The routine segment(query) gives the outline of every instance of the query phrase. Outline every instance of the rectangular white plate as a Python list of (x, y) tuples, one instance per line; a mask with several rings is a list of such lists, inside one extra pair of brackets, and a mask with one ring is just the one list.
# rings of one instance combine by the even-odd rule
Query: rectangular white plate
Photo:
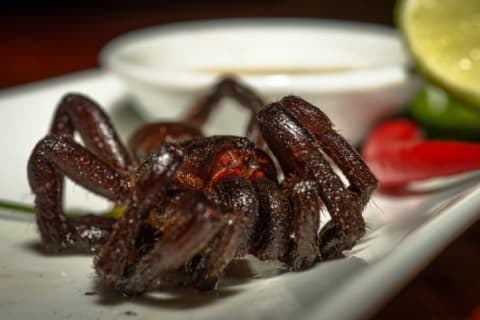
[[(471, 181), (435, 193), (398, 198), (375, 195), (364, 214), (368, 224), (368, 235), (343, 259), (319, 264), (308, 271), (258, 278), (240, 274), (241, 270), (231, 270), (217, 292), (199, 293), (189, 289), (168, 290), (133, 299), (128, 299), (102, 290), (97, 281), (90, 256), (45, 256), (38, 250), (39, 238), (32, 217), (4, 210), (0, 211), (0, 319), (140, 319), (292, 319), (355, 319), (368, 317), (452, 240), (477, 219), (480, 209), (480, 189)], [(106, 108), (124, 136), (140, 123), (125, 106), (125, 88), (113, 76), (95, 70), (0, 92), (0, 148), (2, 156), (0, 198), (29, 203), (33, 200), (26, 179), (26, 161), (34, 145), (47, 131), (56, 104), (64, 93), (71, 91), (86, 93)], [(105, 206), (104, 202), (70, 184), (67, 191), (67, 206), (97, 209)]]

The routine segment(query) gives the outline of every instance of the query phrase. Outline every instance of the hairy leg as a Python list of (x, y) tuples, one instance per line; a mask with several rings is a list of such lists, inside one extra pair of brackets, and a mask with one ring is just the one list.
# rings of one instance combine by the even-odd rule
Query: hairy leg
[[(64, 97), (59, 104), (52, 122), (49, 135), (38, 143), (31, 154), (28, 165), (28, 174), (30, 185), (36, 197), (37, 219), (44, 246), (50, 251), (63, 251), (67, 250), (82, 251), (96, 250), (105, 239), (113, 224), (113, 219), (88, 215), (68, 219), (64, 214), (62, 206), (63, 198), (63, 176), (68, 176), (77, 183), (98, 194), (106, 197), (115, 201), (121, 200), (128, 196), (129, 190), (127, 178), (129, 168), (132, 164), (129, 156), (119, 139), (108, 117), (98, 105), (86, 97), (76, 94), (69, 94)], [(83, 147), (73, 141), (74, 131), (79, 132), (85, 146)]]
[(187, 123), (195, 127), (201, 127), (206, 123), (211, 114), (215, 109), (221, 99), (225, 97), (230, 97), (235, 99), (243, 106), (249, 110), (254, 114), (261, 110), (265, 104), (262, 98), (257, 95), (253, 90), (237, 81), (236, 79), (229, 77), (225, 77), (218, 81), (215, 85), (208, 93), (201, 98), (199, 100), (188, 112), (185, 116), (183, 122)]
[(291, 208), (288, 199), (276, 182), (263, 177), (252, 180), (252, 183), (254, 187), (259, 204), (259, 221), (255, 227), (255, 233), (254, 245), (252, 249), (255, 256), (262, 260), (285, 261), (286, 255), (289, 245), (290, 230)]
[(100, 106), (90, 99), (80, 94), (67, 94), (61, 101), (58, 106), (51, 125), (50, 131), (50, 135), (61, 136), (72, 138), (75, 131), (78, 131), (84, 144), (87, 149), (108, 164), (114, 169), (126, 172), (132, 163), (130, 156), (118, 136), (109, 118), (101, 108)]
[(105, 239), (113, 224), (113, 219), (109, 218), (89, 216), (70, 218), (65, 216), (62, 206), (62, 199), (63, 177), (67, 176), (77, 183), (98, 194), (115, 201), (120, 201), (122, 196), (129, 194), (128, 180), (92, 153), (68, 137), (60, 136), (47, 136), (36, 145), (28, 161), (28, 176), (30, 185), (35, 197), (35, 201), (37, 212), (37, 221), (42, 238), (43, 246), (50, 251), (87, 251), (95, 250)]
[(291, 207), (291, 218), (289, 228), (289, 247), (287, 253), (286, 260), (291, 269), (296, 270), (304, 269), (312, 266), (319, 259), (319, 243), (318, 232), (320, 225), (320, 217), (319, 213), (323, 205), (321, 200), (318, 195), (318, 187), (314, 181), (309, 180), (291, 179), (286, 182), (284, 188), (290, 201)]
[[(369, 177), (362, 180), (360, 176), (368, 170), (360, 158), (353, 153), (343, 149), (347, 144), (342, 137), (335, 133), (328, 118), (319, 110), (298, 97), (287, 97), (276, 103), (271, 104), (259, 113), (258, 118), (264, 138), (282, 166), (285, 173), (296, 176), (302, 179), (315, 181), (318, 187), (318, 194), (327, 208), (332, 218), (329, 224), (333, 225), (336, 232), (320, 233), (320, 252), (323, 258), (328, 258), (340, 256), (343, 250), (350, 249), (360, 237), (364, 234), (365, 226), (362, 215), (363, 208), (370, 195), (373, 186), (368, 181)], [(322, 152), (333, 154), (332, 159), (339, 158), (339, 166), (347, 171), (345, 175), (350, 179), (353, 187), (346, 187), (333, 170)], [(334, 144), (324, 149), (318, 137), (327, 133), (335, 136), (335, 142), (343, 147), (341, 148)], [(364, 180), (368, 182), (364, 185), (360, 184)], [(362, 189), (359, 193), (356, 189)]]
[(97, 273), (104, 279), (107, 284), (117, 286), (121, 286), (125, 284), (127, 273), (133, 266), (137, 253), (136, 247), (138, 238), (145, 221), (150, 211), (154, 209), (161, 210), (164, 204), (167, 185), (174, 175), (182, 161), (182, 154), (178, 149), (170, 145), (163, 145), (158, 152), (150, 155), (137, 170), (137, 179), (135, 192), (125, 212), (116, 224), (113, 231), (99, 253), (95, 258), (94, 262)]
[(135, 264), (130, 268), (126, 275), (126, 280), (120, 289), (127, 294), (140, 294), (146, 291), (158, 288), (162, 284), (163, 276), (180, 268), (195, 256), (207, 248), (212, 239), (218, 235), (227, 224), (225, 217), (199, 192), (191, 191), (184, 194), (173, 200), (162, 212), (158, 212), (157, 225), (161, 231), (155, 239), (149, 250), (135, 260)]
[(357, 194), (362, 207), (366, 205), (377, 186), (377, 180), (366, 165), (357, 151), (339, 134), (334, 129), (332, 124), (326, 115), (317, 108), (304, 100), (291, 96), (287, 96), (281, 100), (282, 103), (289, 106), (288, 111), (294, 116), (297, 121), (303, 125), (316, 140), (319, 144), (321, 149), (329, 156), (342, 171), (350, 182), (348, 189)]
[(255, 233), (255, 227), (258, 223), (259, 215), (258, 201), (254, 190), (250, 182), (246, 179), (242, 177), (232, 177), (230, 178), (224, 178), (214, 185), (209, 195), (210, 198), (221, 208), (223, 212), (232, 212), (245, 217), (245, 225), (246, 233), (244, 237), (244, 241), (239, 247), (236, 255), (241, 257), (247, 254), (253, 246)]
[(254, 115), (265, 106), (264, 100), (253, 90), (232, 77), (224, 77), (205, 95), (201, 98), (192, 106), (184, 117), (182, 121), (183, 122), (194, 127), (200, 128), (207, 122), (212, 113), (216, 108), (220, 100), (225, 97), (229, 97), (234, 99), (244, 107), (251, 112), (251, 116), (247, 131), (247, 137), (262, 149), (265, 147), (264, 141), (262, 137), (256, 120)]
[(205, 249), (186, 264), (185, 269), (188, 279), (187, 284), (191, 285), (200, 290), (210, 290), (215, 288), (220, 278), (223, 274), (225, 269), (236, 255), (240, 247), (248, 240), (246, 230), (247, 218), (237, 213), (225, 213), (224, 218), (226, 224), (210, 242)]
[[(288, 105), (288, 112), (294, 117), (297, 122), (301, 123), (316, 140), (322, 150), (332, 159), (349, 181), (348, 190), (357, 200), (360, 212), (363, 210), (377, 186), (377, 181), (375, 177), (361, 158), (358, 152), (339, 134), (333, 129), (333, 125), (325, 114), (315, 107), (304, 100), (289, 95), (281, 100), (284, 105)], [(359, 227), (363, 224), (357, 216), (337, 215), (332, 215), (332, 219), (321, 231), (319, 239), (324, 257), (334, 256), (339, 255), (344, 246), (344, 242), (351, 243), (356, 241), (364, 231), (353, 226), (353, 230), (349, 230), (343, 227), (345, 220), (357, 221), (354, 225)], [(344, 240), (349, 234), (355, 237), (350, 240)]]

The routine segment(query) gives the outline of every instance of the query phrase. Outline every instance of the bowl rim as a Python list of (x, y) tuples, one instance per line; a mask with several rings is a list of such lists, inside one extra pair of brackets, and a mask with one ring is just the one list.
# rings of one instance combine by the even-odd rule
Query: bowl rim
[[(145, 85), (180, 90), (200, 90), (209, 86), (218, 79), (219, 75), (211, 73), (186, 69), (166, 69), (161, 72), (152, 72), (152, 68), (146, 66), (124, 63), (119, 57), (123, 49), (130, 44), (159, 37), (163, 34), (192, 29), (209, 29), (212, 25), (232, 28), (247, 27), (271, 27), (280, 26), (309, 27), (332, 28), (387, 37), (396, 40), (401, 44), (398, 32), (392, 27), (385, 25), (354, 21), (327, 19), (301, 18), (221, 18), (169, 23), (131, 31), (113, 38), (101, 49), (99, 57), (100, 65), (123, 77)], [(246, 83), (264, 91), (274, 92), (285, 92), (286, 89), (301, 93), (314, 91), (319, 94), (373, 90), (385, 87), (395, 87), (405, 82), (411, 74), (409, 57), (405, 55), (405, 63), (369, 68), (354, 69), (350, 71), (324, 74), (292, 75), (277, 74), (269, 75), (240, 75), (239, 77)]]

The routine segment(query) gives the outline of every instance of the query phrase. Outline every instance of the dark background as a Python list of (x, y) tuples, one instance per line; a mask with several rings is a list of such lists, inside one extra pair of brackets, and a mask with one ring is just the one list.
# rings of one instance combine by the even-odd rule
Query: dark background
[(165, 23), (201, 19), (229, 17), (270, 17), (275, 16), (318, 17), (336, 19), (358, 20), (392, 25), (393, 0), (340, 0), (330, 1), (308, 0), (259, 0), (227, 1), (213, 0), (195, 1), (191, 0), (169, 1), (154, 1), (140, 0), (124, 2), (118, 1), (37, 1), (42, 5), (19, 1), (10, 1), (4, 2), (0, 1), (0, 88), (69, 72), (97, 66), (97, 55), (104, 44), (114, 37), (130, 30)]
[[(306, 0), (217, 1), (213, 0), (203, 1), (154, 1), (138, 0), (129, 2), (111, 1), (65, 1), (43, 1), (39, 4), (22, 1), (0, 1), (0, 88), (4, 88), (67, 73), (98, 66), (97, 55), (104, 44), (114, 37), (130, 30), (155, 25), (181, 21), (215, 18), (236, 17), (305, 17), (339, 19), (377, 23), (393, 26), (393, 16), (394, 0), (336, 0), (332, 1)], [(418, 275), (373, 318), (378, 319), (480, 319), (480, 295), (480, 261), (478, 257), (480, 245), (480, 224), (477, 223)]]

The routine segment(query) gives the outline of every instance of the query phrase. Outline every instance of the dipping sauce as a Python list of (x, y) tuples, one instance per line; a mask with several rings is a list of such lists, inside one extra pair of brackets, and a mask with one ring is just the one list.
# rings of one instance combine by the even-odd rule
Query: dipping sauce
[(249, 75), (264, 75), (281, 74), (304, 75), (323, 74), (340, 73), (350, 71), (355, 67), (349, 66), (315, 66), (311, 67), (307, 66), (296, 66), (290, 67), (286, 66), (282, 66), (274, 67), (276, 66), (256, 67), (255, 66), (249, 67), (240, 67), (233, 66), (229, 67), (209, 67), (198, 69), (197, 70), (201, 72), (212, 74), (224, 74)]

